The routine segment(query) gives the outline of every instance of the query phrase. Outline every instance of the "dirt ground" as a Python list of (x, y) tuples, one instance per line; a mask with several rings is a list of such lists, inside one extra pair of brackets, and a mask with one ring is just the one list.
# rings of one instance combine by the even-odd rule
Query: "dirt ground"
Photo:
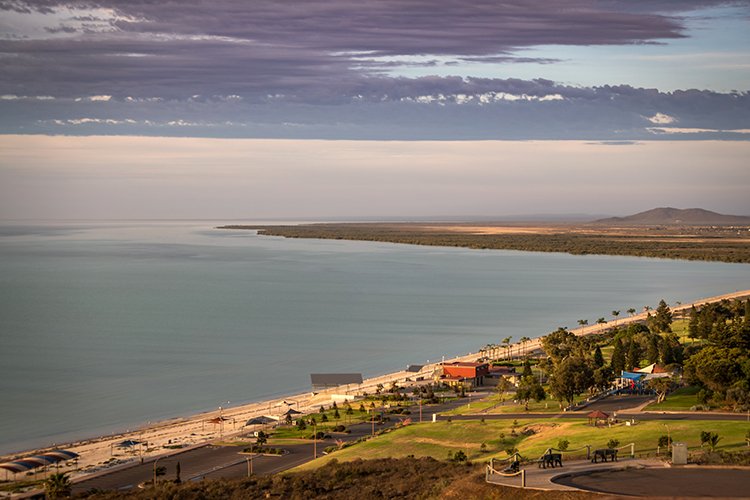
[(615, 471), (605, 471), (560, 479), (558, 483), (596, 492), (646, 497), (715, 498), (750, 498), (750, 468), (710, 468), (690, 467), (678, 468), (660, 469), (631, 469)]

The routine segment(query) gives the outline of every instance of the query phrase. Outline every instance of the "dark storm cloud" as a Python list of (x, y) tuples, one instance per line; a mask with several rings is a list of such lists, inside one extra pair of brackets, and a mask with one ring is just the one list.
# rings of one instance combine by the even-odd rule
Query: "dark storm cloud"
[[(661, 113), (674, 117), (680, 126), (727, 130), (749, 128), (748, 96), (696, 91), (666, 93), (626, 86), (572, 87), (541, 79), (532, 80), (444, 77), (404, 78), (386, 73), (393, 68), (481, 63), (554, 63), (558, 60), (518, 56), (518, 51), (541, 45), (598, 45), (655, 43), (684, 36), (681, 12), (695, 8), (736, 2), (588, 0), (512, 0), (507, 2), (454, 0), (306, 1), (257, 0), (253, 1), (77, 0), (73, 2), (0, 0), (0, 10), (47, 16), (46, 37), (17, 38), (15, 32), (0, 39), (0, 97), (0, 133), (91, 133), (271, 137), (460, 139), (465, 138), (581, 138), (607, 140), (639, 139), (650, 135), (648, 117)], [(18, 99), (24, 96), (55, 96), (55, 100)], [(113, 96), (91, 102), (89, 96)]]
[[(510, 2), (450, 0), (388, 0), (361, 2), (345, 0), (283, 2), (274, 0), (252, 1), (114, 1), (0, 0), (0, 9), (47, 13), (70, 5), (79, 9), (74, 19), (102, 22), (101, 14), (82, 14), (82, 8), (111, 8), (118, 14), (109, 21), (113, 32), (101, 33), (89, 32), (78, 22), (79, 36), (25, 41), (4, 40), (0, 47), (3, 56), (0, 89), (2, 93), (34, 92), (47, 95), (98, 94), (188, 96), (199, 93), (275, 94), (316, 87), (347, 86), (354, 80), (398, 65), (399, 56), (438, 56), (488, 62), (554, 62), (513, 56), (516, 50), (546, 44), (581, 45), (646, 43), (683, 36), (680, 18), (647, 12), (629, 12), (627, 2), (516, 0)], [(52, 33), (71, 33), (78, 28), (57, 21), (46, 29)], [(315, 88), (310, 91), (310, 100), (321, 92)], [(437, 64), (405, 61), (403, 65)]]

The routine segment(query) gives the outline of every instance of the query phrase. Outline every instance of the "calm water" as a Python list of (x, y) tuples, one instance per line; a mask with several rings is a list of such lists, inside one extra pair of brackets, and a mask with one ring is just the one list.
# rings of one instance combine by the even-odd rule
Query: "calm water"
[(506, 337), (539, 336), (560, 326), (575, 327), (578, 319), (610, 318), (610, 311), (654, 305), (660, 299), (684, 302), (750, 287), (750, 266), (648, 259), (436, 248), (361, 242), (294, 240), (258, 236), (248, 231), (219, 231), (209, 222), (175, 223), (169, 222), (60, 225), (0, 225), (0, 451), (10, 451), (130, 428), (155, 420), (309, 389), (309, 372), (360, 372), (369, 377), (409, 365), (467, 352)]

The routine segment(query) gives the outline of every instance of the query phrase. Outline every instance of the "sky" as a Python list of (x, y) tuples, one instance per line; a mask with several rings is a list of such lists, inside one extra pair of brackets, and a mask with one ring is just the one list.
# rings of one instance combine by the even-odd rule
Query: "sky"
[[(495, 215), (563, 212), (622, 215), (659, 206), (701, 207), (731, 213), (750, 214), (748, 169), (742, 160), (750, 157), (750, 1), (678, 0), (429, 0), (241, 0), (75, 0), (0, 0), (0, 218), (106, 218), (273, 217)], [(242, 199), (238, 185), (250, 190), (253, 200)]]

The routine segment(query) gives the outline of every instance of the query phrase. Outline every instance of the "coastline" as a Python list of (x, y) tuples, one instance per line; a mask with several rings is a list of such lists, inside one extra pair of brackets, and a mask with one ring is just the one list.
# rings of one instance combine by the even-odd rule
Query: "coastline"
[[(139, 429), (62, 444), (55, 447), (71, 450), (80, 455), (77, 466), (72, 464), (60, 469), (71, 472), (72, 479), (76, 479), (117, 466), (142, 460), (150, 460), (184, 449), (238, 436), (249, 431), (244, 426), (246, 420), (263, 415), (278, 417), (290, 407), (303, 412), (314, 411), (322, 404), (329, 404), (332, 396), (344, 394), (354, 396), (363, 392), (373, 392), (378, 384), (388, 385), (392, 382), (404, 382), (407, 377), (428, 376), (442, 363), (437, 362), (423, 366), (419, 374), (402, 370), (366, 379), (359, 385), (342, 386), (321, 391), (290, 394), (272, 399), (180, 417), (172, 418), (144, 426)], [(644, 321), (647, 316), (646, 311), (629, 317), (621, 318), (602, 324), (597, 324), (569, 330), (576, 335), (588, 335), (600, 333), (606, 329)], [(701, 299), (673, 307), (671, 311), (679, 313), (689, 310), (692, 306), (724, 300), (750, 297), (750, 289)], [(0, 456), (0, 461), (5, 462), (54, 449), (46, 447)], [(129, 439), (148, 443), (147, 449), (132, 449), (125, 451), (116, 447), (117, 443)], [(541, 336), (524, 343), (511, 344), (511, 349), (532, 351), (541, 347)], [(482, 350), (444, 360), (445, 362), (462, 361), (473, 361), (483, 356)]]

